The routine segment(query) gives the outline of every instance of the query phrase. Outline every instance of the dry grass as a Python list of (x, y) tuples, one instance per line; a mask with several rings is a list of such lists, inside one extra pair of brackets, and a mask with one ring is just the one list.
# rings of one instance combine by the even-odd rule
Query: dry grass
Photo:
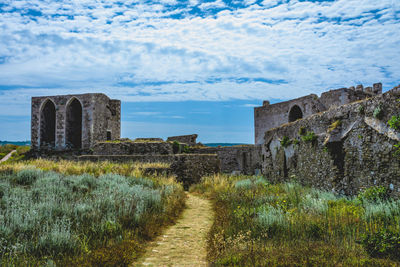
[(128, 176), (138, 177), (143, 176), (143, 170), (150, 168), (169, 168), (171, 164), (165, 163), (143, 163), (137, 162), (117, 163), (106, 161), (99, 162), (81, 161), (73, 161), (63, 160), (55, 161), (43, 159), (36, 159), (34, 160), (22, 161), (0, 164), (0, 172), (8, 172), (17, 171), (34, 167), (47, 171), (53, 171), (67, 175), (79, 175), (85, 173), (91, 174), (97, 177), (104, 174), (113, 173)]

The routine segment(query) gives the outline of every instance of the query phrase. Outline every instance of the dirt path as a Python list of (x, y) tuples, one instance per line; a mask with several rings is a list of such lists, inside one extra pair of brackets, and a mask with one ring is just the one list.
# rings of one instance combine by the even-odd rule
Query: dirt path
[(0, 160), (0, 163), (5, 161), (9, 159), (12, 155), (12, 154), (16, 152), (16, 150), (14, 150), (12, 151), (5, 156)]
[(201, 198), (188, 193), (187, 206), (181, 217), (176, 224), (167, 229), (161, 236), (151, 243), (145, 254), (139, 262), (131, 266), (207, 266), (206, 257), (206, 236), (211, 226), (213, 219), (213, 213), (210, 201)]

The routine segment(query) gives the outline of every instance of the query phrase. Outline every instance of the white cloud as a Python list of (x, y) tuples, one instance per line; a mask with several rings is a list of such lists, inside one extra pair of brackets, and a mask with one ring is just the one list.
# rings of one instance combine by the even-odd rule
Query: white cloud
[(213, 2), (205, 2), (199, 5), (199, 8), (205, 10), (213, 8), (222, 8), (226, 7), (226, 4), (221, 0), (217, 0)]
[[(332, 2), (303, 2), (291, 1), (280, 5), (275, 1), (263, 1), (261, 5), (255, 5), (253, 0), (247, 0), (248, 8), (228, 10), (206, 16), (210, 10), (227, 6), (220, 0), (210, 2), (190, 1), (189, 6), (170, 9), (170, 5), (178, 4), (175, 0), (158, 1), (152, 5), (139, 1), (125, 1), (122, 6), (118, 1), (93, 0), (60, 2), (35, 0), (31, 1), (8, 1), (2, 10), (25, 9), (39, 10), (45, 15), (35, 18), (27, 16), (25, 11), (0, 13), (0, 92), (0, 104), (29, 103), (31, 95), (58, 94), (101, 91), (126, 101), (224, 100), (229, 99), (285, 99), (335, 88), (354, 85), (361, 82), (367, 85), (380, 81), (389, 86), (399, 83), (400, 62), (396, 57), (400, 43), (399, 18), (400, 6), (391, 0), (373, 1), (340, 0)], [(204, 10), (203, 17), (188, 13), (191, 4)], [(27, 109), (17, 108), (16, 114), (27, 114)], [(183, 14), (181, 19), (174, 19), (168, 16)], [(12, 89), (1, 91), (8, 86)]]

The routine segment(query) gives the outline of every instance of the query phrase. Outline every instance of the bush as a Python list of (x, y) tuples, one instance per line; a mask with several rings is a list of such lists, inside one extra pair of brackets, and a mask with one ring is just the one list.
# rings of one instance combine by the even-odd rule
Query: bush
[(362, 203), (367, 202), (376, 202), (386, 200), (388, 197), (388, 193), (387, 189), (383, 186), (372, 186), (359, 193), (357, 197)]
[(15, 177), (14, 180), (17, 184), (24, 185), (30, 185), (43, 175), (43, 173), (41, 170), (35, 169), (26, 169), (18, 172)]
[(289, 137), (285, 136), (284, 136), (280, 142), (281, 146), (285, 148), (292, 144), (292, 142)]
[(305, 142), (314, 142), (317, 138), (317, 137), (314, 132), (307, 132), (305, 135), (301, 136), (301, 139)]
[(397, 130), (400, 130), (400, 115), (396, 115), (398, 116), (392, 116), (390, 120), (388, 122), (388, 126), (389, 124), (390, 128)]
[(374, 109), (373, 113), (373, 117), (380, 120), (381, 119), (383, 118), (384, 112), (383, 114), (383, 109), (381, 105), (380, 105)]
[(381, 229), (376, 233), (372, 233), (364, 234), (359, 242), (364, 248), (369, 255), (373, 257), (389, 257), (393, 259), (400, 259), (400, 234), (386, 229)]

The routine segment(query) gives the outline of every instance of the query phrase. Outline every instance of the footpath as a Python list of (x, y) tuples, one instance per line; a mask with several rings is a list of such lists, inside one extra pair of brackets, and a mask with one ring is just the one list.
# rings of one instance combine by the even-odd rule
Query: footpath
[(138, 262), (131, 266), (207, 266), (206, 255), (206, 236), (213, 222), (213, 213), (211, 201), (189, 194), (186, 203), (187, 207), (183, 212), (182, 217), (178, 220), (176, 224), (170, 227), (159, 237), (150, 244), (145, 254)]
[(9, 159), (12, 155), (12, 154), (16, 152), (16, 150), (14, 150), (12, 151), (5, 156), (0, 160), (0, 163), (5, 161)]

